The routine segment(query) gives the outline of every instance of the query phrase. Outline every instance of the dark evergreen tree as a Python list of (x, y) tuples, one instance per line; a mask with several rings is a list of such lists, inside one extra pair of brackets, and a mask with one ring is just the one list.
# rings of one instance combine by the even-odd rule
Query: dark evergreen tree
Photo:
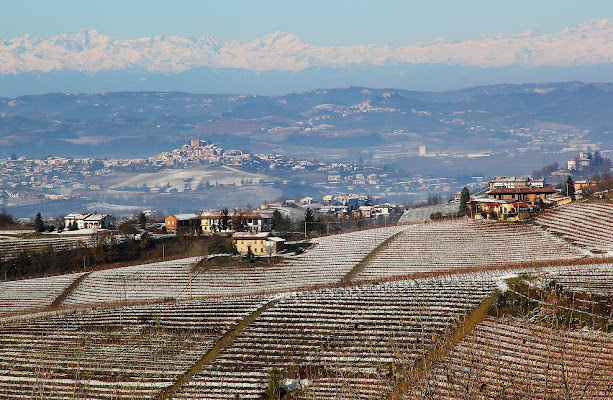
[(599, 169), (602, 167), (603, 163), (603, 159), (599, 151), (595, 151), (592, 157), (591, 164), (592, 164), (594, 169)]
[(571, 197), (572, 200), (575, 200), (575, 192), (574, 183), (570, 175), (567, 178), (566, 182), (564, 184), (562, 189), (562, 193), (563, 195)]
[(271, 222), (271, 229), (278, 232), (285, 231), (285, 220), (281, 212), (277, 209), (276, 208), (272, 215)]
[(138, 220), (139, 227), (144, 230), (145, 229), (146, 229), (147, 218), (146, 216), (142, 211), (139, 215)]
[(35, 226), (35, 231), (41, 233), (39, 232), (43, 232), (45, 229), (44, 223), (41, 215), (39, 211), (36, 215), (34, 224)]
[(230, 218), (229, 213), (227, 208), (224, 208), (222, 211), (222, 216), (219, 221), (219, 225), (221, 229), (222, 230), (226, 231), (229, 227), (230, 222)]
[(458, 212), (458, 216), (465, 216), (466, 214), (466, 208), (467, 204), (470, 199), (470, 195), (469, 191), (467, 187), (464, 187), (461, 192), (460, 199), (459, 209)]
[(303, 224), (305, 231), (307, 234), (313, 229), (315, 220), (315, 217), (311, 208), (307, 208), (305, 212), (305, 217), (303, 221)]

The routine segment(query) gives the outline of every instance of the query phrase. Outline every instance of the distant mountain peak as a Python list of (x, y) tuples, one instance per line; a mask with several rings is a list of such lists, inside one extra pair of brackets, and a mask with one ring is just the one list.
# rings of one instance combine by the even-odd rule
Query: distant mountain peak
[(280, 31), (275, 33), (267, 35), (260, 39), (255, 41), (266, 46), (278, 48), (282, 47), (284, 48), (301, 47), (305, 44), (296, 36), (292, 34), (287, 32), (282, 32)]
[(594, 31), (605, 30), (609, 30), (613, 29), (613, 25), (610, 20), (599, 18), (595, 18), (588, 21), (578, 26), (578, 27), (573, 30), (577, 32)]
[(214, 37), (186, 38), (175, 36), (160, 36), (135, 39), (117, 39), (103, 34), (93, 29), (84, 29), (73, 35), (64, 34), (45, 39), (28, 35), (18, 38), (0, 41), (0, 74), (18, 74), (26, 72), (75, 71), (92, 74), (101, 71), (129, 71), (164, 73), (178, 73), (201, 67), (243, 69), (258, 73), (271, 70), (300, 71), (310, 67), (340, 69), (352, 66), (376, 66), (400, 64), (442, 64), (478, 67), (499, 67), (517, 65), (524, 67), (594, 65), (613, 64), (613, 23), (605, 19), (595, 18), (572, 29), (568, 28), (554, 34), (542, 34), (531, 28), (517, 34), (484, 34), (472, 40), (450, 41), (440, 38), (407, 46), (365, 45), (326, 47), (316, 47), (305, 43), (293, 33), (279, 31), (247, 43), (236, 41), (224, 42)]
[(83, 29), (73, 36), (73, 40), (77, 42), (83, 46), (94, 46), (101, 43), (109, 41), (111, 38), (102, 34), (94, 29)]
[(291, 33), (283, 31), (277, 31), (277, 32), (267, 35), (262, 39), (281, 40), (283, 39), (288, 40), (300, 40), (298, 37)]

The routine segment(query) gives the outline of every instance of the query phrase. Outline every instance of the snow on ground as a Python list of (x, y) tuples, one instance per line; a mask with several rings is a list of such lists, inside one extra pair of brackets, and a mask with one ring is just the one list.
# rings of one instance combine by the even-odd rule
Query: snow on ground
[(398, 222), (400, 223), (407, 222), (414, 222), (429, 221), (431, 213), (440, 212), (444, 215), (449, 214), (457, 214), (459, 207), (459, 201), (453, 201), (446, 204), (442, 204), (422, 207), (410, 209), (405, 211), (401, 217)]

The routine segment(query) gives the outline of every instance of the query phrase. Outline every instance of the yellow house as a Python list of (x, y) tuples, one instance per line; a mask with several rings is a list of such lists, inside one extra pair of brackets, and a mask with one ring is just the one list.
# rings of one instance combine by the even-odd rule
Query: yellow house
[(232, 237), (237, 249), (240, 254), (246, 254), (250, 251), (255, 255), (262, 256), (271, 254), (273, 255), (277, 254), (283, 250), (285, 240), (281, 238), (272, 236), (270, 232), (236, 232)]
[(201, 222), (201, 230), (203, 234), (207, 235), (211, 235), (217, 232), (220, 232), (220, 221), (223, 217), (223, 214), (220, 212), (204, 212), (199, 215)]
[(507, 221), (519, 221), (519, 215), (517, 212), (516, 203), (506, 203), (504, 204), (500, 204), (494, 207), (494, 209), (500, 219)]

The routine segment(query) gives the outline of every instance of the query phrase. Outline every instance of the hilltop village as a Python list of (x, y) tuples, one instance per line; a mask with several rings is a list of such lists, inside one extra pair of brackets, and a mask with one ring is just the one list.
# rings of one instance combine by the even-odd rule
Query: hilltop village
[[(319, 201), (324, 206), (334, 206), (329, 211), (342, 211), (345, 203), (337, 197), (348, 197), (347, 193), (353, 193), (362, 200), (368, 197), (392, 199), (417, 198), (436, 193), (451, 196), (465, 186), (472, 192), (477, 192), (487, 185), (484, 176), (474, 176), (462, 185), (456, 180), (444, 177), (431, 177), (418, 174), (407, 175), (404, 171), (349, 162), (325, 162), (288, 157), (276, 154), (253, 153), (239, 150), (227, 150), (207, 141), (193, 139), (181, 148), (146, 158), (124, 159), (108, 159), (49, 157), (41, 160), (15, 156), (0, 160), (0, 204), (4, 207), (19, 207), (29, 211), (38, 204), (63, 208), (58, 202), (69, 200), (75, 204), (104, 203), (114, 202), (112, 209), (132, 210), (135, 202), (148, 202), (147, 208), (163, 212), (184, 212), (195, 205), (189, 194), (202, 194), (208, 199), (203, 208), (211, 208), (221, 195), (228, 196), (227, 190), (235, 190), (236, 199), (240, 198), (243, 192), (257, 201), (264, 201), (266, 193), (289, 194), (296, 199), (326, 197)], [(544, 173), (556, 181), (570, 175), (587, 178), (591, 171), (603, 171), (609, 169), (612, 161), (596, 153), (584, 152), (567, 162), (567, 169), (555, 165)], [(169, 200), (171, 195), (189, 196), (177, 203)], [(425, 157), (429, 156), (424, 145), (419, 152)], [(232, 200), (232, 207), (245, 205)], [(532, 176), (541, 176), (543, 171), (535, 171)]]
[[(1, 196), (21, 197), (36, 196), (55, 198), (52, 194), (45, 195), (45, 190), (62, 189), (104, 190), (103, 177), (116, 172), (150, 172), (165, 168), (181, 169), (196, 165), (227, 166), (243, 167), (247, 172), (280, 172), (288, 179), (292, 178), (291, 172), (322, 172), (327, 175), (324, 181), (312, 183), (316, 186), (325, 187), (336, 184), (343, 185), (348, 188), (371, 187), (378, 190), (382, 189), (381, 185), (393, 187), (399, 185), (407, 189), (425, 192), (450, 190), (451, 186), (444, 178), (438, 179), (416, 178), (405, 181), (393, 177), (393, 172), (386, 172), (382, 169), (349, 162), (319, 162), (273, 154), (256, 154), (239, 150), (226, 150), (208, 142), (194, 139), (181, 148), (166, 152), (147, 158), (123, 159), (107, 159), (52, 157), (44, 159), (29, 159), (15, 156), (5, 159), (0, 159), (0, 182)], [(189, 191), (221, 185), (214, 180), (196, 185), (174, 185), (150, 187), (146, 186), (122, 187), (126, 189), (139, 190), (153, 193)], [(239, 174), (240, 183), (222, 184), (227, 186), (256, 185), (269, 185), (274, 182), (263, 179), (241, 179)]]
[[(41, 159), (30, 159), (14, 156), (0, 160), (0, 205), (7, 207), (19, 207), (38, 204), (50, 205), (54, 201), (70, 200), (74, 202), (119, 202), (113, 208), (131, 210), (130, 203), (146, 201), (150, 208), (162, 210), (169, 207), (165, 196), (176, 195), (204, 194), (214, 200), (220, 196), (214, 194), (229, 189), (250, 191), (252, 197), (261, 198), (267, 193), (277, 193), (277, 197), (283, 193), (301, 193), (305, 196), (316, 196), (322, 192), (350, 193), (354, 192), (376, 196), (422, 196), (429, 193), (449, 193), (459, 189), (459, 183), (454, 179), (416, 174), (408, 175), (402, 171), (381, 167), (368, 166), (362, 163), (334, 162), (301, 159), (275, 154), (252, 153), (247, 151), (223, 149), (210, 142), (194, 139), (181, 148), (146, 158), (122, 159), (107, 159), (52, 157)], [(477, 176), (472, 182), (467, 182), (468, 187), (477, 187), (483, 179)]]

